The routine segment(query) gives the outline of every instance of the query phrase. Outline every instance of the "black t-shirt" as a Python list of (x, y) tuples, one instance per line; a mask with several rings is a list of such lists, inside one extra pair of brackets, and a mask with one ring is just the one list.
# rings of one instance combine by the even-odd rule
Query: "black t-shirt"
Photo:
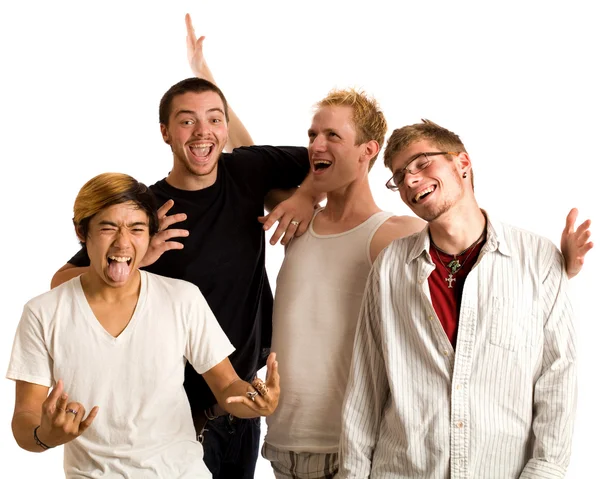
[[(256, 217), (264, 215), (264, 196), (270, 190), (276, 188), (290, 188), (300, 184), (308, 172), (309, 166), (306, 148), (290, 147), (251, 146), (236, 149), (231, 153), (223, 153), (219, 161), (216, 183), (207, 188), (195, 191), (185, 191), (174, 188), (163, 179), (150, 187), (160, 205), (172, 198), (175, 204), (168, 214), (186, 213), (188, 219), (171, 227), (189, 229), (189, 237), (174, 239), (184, 244), (184, 249), (167, 251), (156, 262), (144, 269), (154, 273), (191, 282), (199, 287), (224, 331), (236, 349), (230, 358), (234, 368), (241, 378), (248, 381), (266, 363), (262, 348), (269, 348), (271, 339), (273, 299), (265, 268), (265, 234)], [(202, 411), (217, 402), (202, 377), (188, 364), (184, 383), (193, 411)], [(83, 249), (68, 262), (77, 266), (88, 266), (90, 261)]]

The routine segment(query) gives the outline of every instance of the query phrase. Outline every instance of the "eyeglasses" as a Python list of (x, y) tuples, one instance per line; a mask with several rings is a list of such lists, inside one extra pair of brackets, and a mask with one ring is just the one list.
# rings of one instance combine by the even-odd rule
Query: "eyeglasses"
[(430, 158), (439, 155), (458, 155), (458, 152), (424, 152), (419, 154), (405, 167), (395, 172), (393, 176), (386, 182), (386, 187), (393, 191), (397, 191), (405, 180), (406, 173), (415, 174), (425, 169), (430, 165), (434, 158)]

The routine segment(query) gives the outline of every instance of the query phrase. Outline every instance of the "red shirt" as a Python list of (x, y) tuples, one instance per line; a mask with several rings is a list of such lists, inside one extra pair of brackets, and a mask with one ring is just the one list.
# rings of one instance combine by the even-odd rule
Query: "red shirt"
[(464, 284), (467, 276), (476, 262), (480, 252), (485, 243), (485, 239), (472, 249), (456, 257), (462, 266), (449, 279), (451, 269), (447, 265), (454, 259), (454, 255), (448, 255), (438, 250), (431, 244), (429, 252), (436, 268), (428, 278), (428, 281), (433, 307), (453, 347), (455, 347), (457, 338), (459, 315)]

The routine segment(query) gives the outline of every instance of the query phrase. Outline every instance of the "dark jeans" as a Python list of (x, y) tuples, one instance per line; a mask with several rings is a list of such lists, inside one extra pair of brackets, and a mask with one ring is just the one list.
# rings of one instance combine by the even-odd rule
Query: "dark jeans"
[(260, 418), (241, 419), (225, 415), (206, 422), (203, 435), (204, 461), (210, 471), (213, 475), (213, 479), (254, 479), (254, 473), (259, 451), (260, 435)]

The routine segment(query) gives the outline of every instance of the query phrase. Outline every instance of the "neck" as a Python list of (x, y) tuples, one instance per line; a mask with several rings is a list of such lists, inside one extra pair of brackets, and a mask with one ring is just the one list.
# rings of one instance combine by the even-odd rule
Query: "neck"
[(481, 235), (486, 225), (486, 220), (485, 216), (475, 201), (471, 204), (467, 205), (456, 205), (449, 211), (429, 223), (429, 229), (432, 240), (435, 244), (444, 251), (450, 254), (458, 254), (476, 242)]
[(365, 178), (351, 183), (342, 188), (327, 193), (327, 202), (322, 214), (326, 216), (330, 221), (339, 222), (361, 220), (379, 211), (380, 211), (373, 198), (366, 175)]
[(195, 191), (207, 188), (211, 186), (217, 181), (218, 162), (210, 173), (206, 175), (196, 175), (191, 173), (183, 166), (175, 162), (173, 168), (167, 177), (166, 180), (168, 184), (178, 189), (188, 191)]
[(126, 284), (121, 287), (112, 287), (108, 285), (91, 270), (80, 276), (83, 290), (88, 300), (95, 300), (107, 303), (118, 303), (132, 295), (139, 296), (141, 284), (141, 277), (138, 269), (131, 273), (132, 276)]

